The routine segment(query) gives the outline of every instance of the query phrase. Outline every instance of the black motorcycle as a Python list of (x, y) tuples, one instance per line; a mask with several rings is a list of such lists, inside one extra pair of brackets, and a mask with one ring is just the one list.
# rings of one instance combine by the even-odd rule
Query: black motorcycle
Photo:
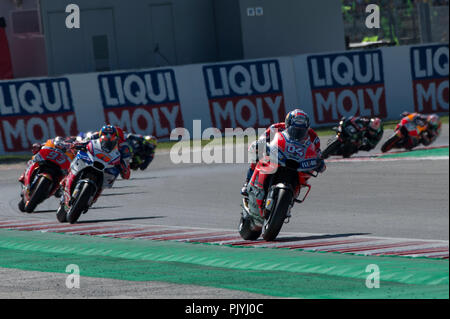
[(349, 120), (342, 119), (337, 127), (333, 127), (333, 130), (336, 131), (336, 136), (328, 140), (327, 146), (323, 152), (322, 155), (323, 158), (327, 158), (332, 155), (338, 155), (347, 158), (354, 154), (358, 152), (359, 148), (363, 145), (364, 136), (363, 132), (356, 129)]

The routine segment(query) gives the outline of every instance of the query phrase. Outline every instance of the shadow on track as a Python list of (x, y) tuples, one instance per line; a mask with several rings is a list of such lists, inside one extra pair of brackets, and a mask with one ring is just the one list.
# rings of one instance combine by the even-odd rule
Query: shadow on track
[(127, 189), (132, 188), (136, 188), (139, 186), (134, 186), (131, 185), (127, 186), (113, 186), (112, 189), (121, 189), (125, 188)]
[(119, 208), (123, 207), (124, 206), (117, 205), (115, 206), (98, 206), (89, 208), (89, 210), (98, 209), (104, 209)]
[(127, 181), (140, 180), (148, 180), (155, 179), (164, 178), (161, 176), (152, 176), (148, 177), (132, 177)]
[(148, 217), (130, 217), (124, 218), (108, 219), (90, 220), (80, 222), (79, 224), (90, 223), (112, 222), (125, 221), (136, 220), (155, 219), (160, 218), (164, 218), (168, 216), (150, 216)]
[[(41, 210), (33, 211), (32, 213), (28, 213), (30, 215), (40, 213), (56, 213), (56, 209), (52, 210)], [(27, 214), (27, 213), (23, 213), (26, 214)]]
[(273, 241), (277, 242), (283, 242), (300, 241), (307, 240), (326, 239), (330, 239), (343, 237), (358, 236), (365, 235), (369, 235), (372, 233), (346, 233), (342, 234), (330, 234), (311, 236), (300, 237), (294, 236), (296, 237), (290, 237), (278, 238)]
[(125, 192), (121, 193), (113, 193), (103, 194), (100, 196), (112, 196), (125, 195), (136, 194), (140, 194), (149, 193), (147, 192)]

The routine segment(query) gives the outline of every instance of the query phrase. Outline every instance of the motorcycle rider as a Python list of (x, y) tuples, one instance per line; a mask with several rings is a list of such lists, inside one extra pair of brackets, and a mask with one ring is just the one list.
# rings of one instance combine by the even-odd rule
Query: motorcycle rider
[[(120, 134), (115, 126), (109, 125), (105, 125), (95, 134), (95, 138), (91, 138), (85, 139), (81, 142), (77, 142), (73, 143), (72, 148), (78, 150), (85, 149), (90, 142), (95, 139), (99, 140), (101, 149), (106, 153), (110, 153), (117, 149), (120, 154), (120, 160), (118, 165), (116, 166), (118, 169), (122, 178), (129, 179), (130, 175), (130, 171), (128, 162), (130, 155), (129, 146), (125, 144), (121, 146), (119, 143), (120, 139)], [(65, 193), (61, 198), (61, 202), (57, 212), (58, 215), (61, 211), (61, 210), (65, 211), (64, 203), (65, 201)], [(92, 204), (96, 202), (104, 189), (100, 189), (96, 194), (93, 200)], [(64, 189), (65, 187), (67, 176), (61, 183), (61, 188)], [(123, 148), (121, 151), (121, 147)]]
[[(245, 181), (241, 190), (241, 195), (248, 197), (248, 186), (250, 179), (251, 179), (259, 159), (259, 152), (262, 147), (269, 143), (276, 133), (286, 130), (290, 136), (304, 144), (309, 143), (307, 142), (313, 143), (317, 151), (318, 157), (321, 157), (320, 140), (317, 134), (310, 126), (310, 121), (308, 116), (302, 109), (295, 109), (287, 114), (284, 122), (277, 123), (272, 125), (260, 136), (258, 140), (253, 142), (249, 147), (248, 151), (252, 161), (247, 173)], [(318, 171), (323, 172), (326, 168), (324, 161), (321, 161)], [(304, 121), (304, 124), (296, 124), (296, 120)]]
[(440, 134), (441, 130), (442, 123), (438, 115), (434, 114), (432, 114), (427, 116), (427, 129), (425, 134), (423, 134), (422, 140), (422, 144), (426, 146), (429, 145), (435, 141)]
[(155, 150), (157, 146), (157, 140), (155, 136), (149, 135), (145, 136), (138, 134), (127, 133), (126, 140), (132, 149), (132, 159), (130, 164), (130, 168), (134, 170), (140, 169), (145, 170), (154, 159)]
[(409, 121), (415, 124), (419, 133), (419, 139), (412, 139), (410, 138), (405, 141), (405, 148), (410, 149), (414, 148), (421, 143), (426, 146), (427, 146), (434, 142), (440, 133), (442, 124), (440, 119), (438, 115), (434, 114), (428, 115), (421, 114), (416, 112), (412, 113), (405, 111), (401, 115)]
[[(308, 115), (303, 111), (299, 109), (295, 109), (286, 115), (284, 134), (286, 139), (292, 142), (302, 145), (305, 152), (313, 151), (317, 157), (318, 161), (316, 168), (310, 169), (322, 174), (326, 169), (325, 162), (321, 157), (320, 140), (315, 132), (310, 127), (310, 121)], [(260, 170), (258, 175), (252, 177), (247, 187), (249, 212), (253, 215), (261, 216), (264, 210), (264, 198), (267, 191), (265, 183), (267, 175), (272, 174), (266, 172), (262, 173)], [(299, 195), (302, 186), (299, 182), (294, 191), (294, 199)], [(300, 179), (304, 173), (294, 171), (291, 173), (297, 175)], [(271, 152), (270, 148), (267, 152)]]
[(375, 148), (381, 139), (384, 131), (381, 119), (377, 117), (372, 118), (355, 116), (352, 116), (348, 118), (343, 117), (341, 120), (350, 124), (361, 134), (361, 138), (362, 140), (361, 144), (355, 152), (360, 150), (365, 151), (369, 151)]
[[(27, 163), (27, 167), (24, 171), (19, 178), (19, 182), (23, 184), (25, 180), (25, 176), (29, 166), (31, 165), (35, 155), (40, 151), (42, 147), (46, 146), (53, 147), (65, 153), (67, 157), (71, 160), (75, 157), (75, 153), (73, 152), (72, 147), (74, 141), (74, 137), (69, 137), (65, 138), (58, 136), (52, 139), (48, 139), (45, 143), (33, 143), (32, 148), (32, 152), (33, 156)], [(60, 195), (60, 192), (58, 191), (55, 196)]]
[(125, 139), (125, 135), (122, 129), (118, 126), (108, 125), (103, 126), (98, 132), (94, 132), (80, 133), (77, 138), (78, 142), (77, 144), (82, 146), (87, 144), (90, 140), (98, 139), (103, 137), (103, 140), (107, 139), (108, 134), (112, 135), (108, 138), (112, 138), (117, 141), (117, 146), (119, 151), (121, 155), (121, 161), (120, 174), (123, 179), (129, 179), (131, 173), (129, 163), (131, 159), (131, 151), (130, 146)]

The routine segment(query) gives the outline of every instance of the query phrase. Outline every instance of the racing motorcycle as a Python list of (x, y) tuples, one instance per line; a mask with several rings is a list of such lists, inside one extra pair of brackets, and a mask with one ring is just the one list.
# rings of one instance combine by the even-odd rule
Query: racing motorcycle
[(427, 128), (427, 124), (420, 120), (421, 119), (414, 118), (414, 114), (411, 114), (402, 118), (400, 122), (397, 125), (392, 136), (388, 138), (386, 142), (383, 144), (381, 149), (383, 153), (388, 151), (394, 148), (404, 148), (410, 150), (419, 145), (421, 141), (422, 134), (426, 132)]
[(70, 151), (64, 152), (63, 149), (56, 148), (53, 140), (48, 140), (40, 150), (33, 157), (30, 164), (25, 173), (21, 194), (21, 199), (18, 204), (19, 211), (30, 213), (34, 211), (36, 207), (46, 199), (55, 194), (59, 189), (61, 180), (67, 175), (71, 160), (75, 157)]
[(359, 148), (362, 144), (362, 132), (358, 131), (350, 122), (343, 119), (339, 123), (338, 127), (333, 127), (333, 130), (336, 131), (336, 136), (327, 141), (327, 146), (323, 152), (322, 155), (323, 158), (327, 158), (332, 155), (341, 155), (345, 158), (349, 157), (355, 153), (357, 153)]
[(70, 171), (66, 178), (64, 193), (56, 215), (58, 222), (64, 222), (75, 223), (79, 218), (82, 213), (86, 213), (96, 199), (100, 194), (104, 188), (111, 188), (114, 182), (120, 173), (118, 166), (120, 163), (120, 158), (121, 154), (117, 148), (108, 153), (102, 150), (99, 138), (89, 142), (85, 145), (78, 145), (74, 147), (79, 151), (70, 166)]
[[(255, 198), (257, 195), (253, 190), (249, 189), (249, 197), (243, 198), (241, 216), (239, 224), (239, 233), (242, 238), (246, 240), (257, 240), (262, 232), (262, 237), (267, 241), (272, 241), (277, 237), (282, 227), (283, 223), (291, 217), (290, 211), (295, 203), (302, 203), (306, 198), (310, 191), (311, 187), (307, 182), (310, 177), (317, 177), (318, 173), (313, 171), (318, 167), (322, 159), (318, 157), (313, 145), (306, 146), (289, 140), (285, 132), (275, 134), (274, 140), (268, 145), (269, 155), (265, 160), (260, 160), (257, 165), (253, 176), (259, 175), (259, 181), (261, 181), (262, 174), (267, 174), (263, 182), (264, 187), (268, 190), (263, 200), (263, 210), (259, 215), (251, 214), (250, 204), (255, 209), (259, 210)], [(300, 190), (307, 189), (306, 193), (299, 200), (300, 192), (296, 193), (296, 188), (300, 185)], [(250, 197), (253, 196), (253, 201)]]

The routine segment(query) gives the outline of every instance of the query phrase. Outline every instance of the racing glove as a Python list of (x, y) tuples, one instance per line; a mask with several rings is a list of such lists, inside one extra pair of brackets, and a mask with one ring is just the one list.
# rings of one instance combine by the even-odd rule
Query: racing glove
[(32, 147), (32, 151), (33, 155), (34, 155), (39, 152), (42, 146), (41, 144), (37, 143), (33, 143)]
[(124, 162), (126, 161), (121, 160), (120, 163), (119, 167), (120, 171), (120, 174), (123, 179), (129, 179), (131, 174), (130, 167)]
[(315, 170), (319, 173), (323, 173), (326, 169), (325, 161), (323, 159), (319, 159), (318, 161), (318, 165), (316, 169)]

